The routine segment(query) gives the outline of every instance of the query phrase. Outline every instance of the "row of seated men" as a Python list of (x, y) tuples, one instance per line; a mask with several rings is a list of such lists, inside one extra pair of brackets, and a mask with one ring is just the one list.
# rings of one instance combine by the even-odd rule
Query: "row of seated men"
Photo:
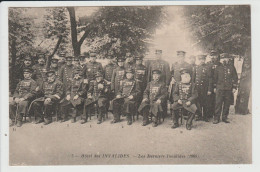
[[(173, 128), (179, 127), (178, 120), (179, 116), (184, 114), (188, 116), (187, 119), (186, 128), (190, 130), (192, 121), (197, 111), (200, 117), (201, 113), (207, 122), (209, 115), (207, 98), (212, 94), (215, 86), (216, 97), (212, 101), (216, 101), (214, 117), (213, 123), (218, 124), (223, 105), (223, 110), (222, 121), (229, 122), (227, 119), (228, 112), (232, 97), (232, 91), (236, 90), (237, 78), (235, 68), (227, 62), (231, 57), (224, 52), (220, 57), (222, 59), (220, 64), (214, 72), (205, 63), (205, 55), (199, 56), (200, 64), (192, 68), (185, 64), (178, 69), (176, 64), (170, 83), (166, 80), (167, 76), (167, 62), (158, 60), (150, 64), (151, 75), (146, 68), (142, 63), (142, 57), (136, 58), (136, 65), (132, 67), (126, 67), (123, 58), (118, 58), (118, 67), (112, 70), (111, 81), (105, 80), (101, 68), (94, 73), (93, 70), (98, 67), (93, 66), (88, 68), (73, 68), (72, 76), (70, 79), (65, 69), (67, 65), (61, 68), (60, 74), (52, 70), (45, 72), (47, 79), (43, 82), (37, 82), (32, 79), (33, 70), (27, 69), (24, 70), (24, 80), (19, 83), (13, 96), (10, 103), (10, 117), (12, 121), (12, 125), (16, 123), (18, 127), (22, 125), (22, 117), (24, 113), (33, 114), (36, 118), (36, 124), (44, 121), (45, 125), (51, 123), (51, 115), (59, 104), (62, 123), (68, 116), (68, 109), (74, 108), (76, 112), (72, 117), (72, 122), (75, 122), (77, 116), (81, 116), (81, 123), (85, 124), (93, 106), (96, 106), (98, 110), (98, 123), (100, 124), (108, 109), (112, 111), (114, 118), (112, 123), (120, 122), (120, 115), (127, 115), (127, 123), (131, 126), (133, 117), (137, 113), (143, 114), (143, 126), (149, 123), (149, 116), (152, 117), (153, 127), (158, 125), (161, 117), (164, 117), (167, 112), (167, 101), (169, 100), (173, 114)], [(90, 72), (94, 78), (84, 77), (86, 71)], [(61, 76), (65, 72), (65, 81)], [(156, 51), (156, 54), (161, 54), (161, 51)], [(146, 76), (150, 75), (151, 82)], [(90, 57), (96, 57), (93, 53)], [(185, 54), (183, 51), (177, 53)], [(67, 58), (69, 62), (72, 58)], [(141, 67), (138, 70), (137, 66)], [(40, 98), (35, 99), (35, 96)]]

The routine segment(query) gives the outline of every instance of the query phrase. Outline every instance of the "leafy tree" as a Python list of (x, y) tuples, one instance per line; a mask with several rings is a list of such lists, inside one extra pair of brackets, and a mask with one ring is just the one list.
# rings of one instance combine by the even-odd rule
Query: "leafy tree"
[[(87, 16), (80, 18), (78, 22), (76, 21), (75, 8), (73, 7), (68, 7), (69, 15), (70, 13), (71, 31), (72, 44), (74, 51), (74, 55), (79, 55), (81, 46), (85, 39), (88, 47), (93, 50), (97, 51), (101, 56), (106, 57), (107, 53), (112, 53), (116, 56), (124, 56), (127, 51), (131, 52), (134, 54), (140, 53), (142, 54), (147, 51), (147, 44), (146, 40), (152, 37), (155, 30), (160, 24), (164, 20), (165, 14), (163, 11), (163, 7), (157, 6), (152, 6), (150, 7), (102, 7), (95, 13), (88, 17)], [(83, 35), (78, 39), (79, 34)]]
[(225, 5), (219, 5), (217, 6), (188, 6), (184, 7), (184, 15), (185, 15), (187, 24), (190, 28), (191, 33), (195, 40), (195, 45), (196, 45), (206, 50), (213, 48), (219, 50), (219, 52), (223, 52), (231, 54), (235, 57), (240, 57), (244, 58), (244, 60), (238, 93), (236, 104), (236, 113), (243, 114), (248, 113), (248, 103), (251, 86), (251, 34), (250, 5), (231, 5), (233, 6)]

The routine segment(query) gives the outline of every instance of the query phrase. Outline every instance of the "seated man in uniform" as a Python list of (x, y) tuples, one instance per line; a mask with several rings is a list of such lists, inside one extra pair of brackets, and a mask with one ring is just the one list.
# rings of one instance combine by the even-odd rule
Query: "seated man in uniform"
[(186, 124), (186, 128), (187, 130), (191, 130), (192, 120), (194, 119), (197, 108), (195, 104), (195, 100), (197, 99), (198, 95), (195, 85), (191, 80), (191, 77), (190, 70), (186, 68), (182, 68), (180, 71), (181, 75), (181, 81), (176, 83), (173, 94), (173, 102), (172, 106), (173, 112), (173, 124), (172, 128), (177, 128), (179, 125), (178, 120), (181, 112), (184, 115), (188, 115), (187, 121)]
[[(57, 105), (59, 100), (60, 100), (63, 93), (63, 84), (56, 78), (55, 71), (51, 70), (50, 70), (46, 72), (47, 77), (47, 81), (42, 84), (40, 90), (44, 96), (34, 100), (31, 104), (32, 111), (36, 118), (36, 124), (43, 122), (43, 118), (44, 120), (44, 125), (47, 125), (52, 122), (52, 114), (55, 110), (56, 106)], [(43, 112), (44, 110), (44, 114), (43, 116)]]
[(167, 89), (165, 83), (162, 81), (160, 81), (161, 71), (158, 69), (154, 69), (152, 72), (152, 76), (153, 80), (147, 84), (147, 86), (143, 94), (143, 99), (138, 111), (143, 114), (143, 124), (141, 125), (146, 126), (148, 123), (149, 125), (149, 113), (152, 117), (153, 121), (153, 127), (156, 127), (158, 124), (158, 120), (161, 115), (162, 117), (163, 109), (163, 104), (166, 100), (167, 102)]
[(120, 121), (120, 117), (121, 113), (125, 113), (127, 116), (127, 124), (130, 125), (132, 124), (132, 119), (136, 112), (136, 102), (141, 93), (141, 90), (139, 82), (134, 79), (134, 73), (133, 69), (130, 68), (126, 70), (126, 79), (122, 81), (122, 86), (121, 84), (120, 89), (116, 96), (116, 98), (112, 100), (110, 109), (113, 110), (114, 120), (110, 122), (112, 123), (116, 123)]
[(87, 110), (91, 109), (90, 106), (97, 105), (98, 111), (98, 120), (97, 124), (101, 124), (102, 122), (102, 118), (104, 121), (105, 117), (105, 114), (107, 110), (107, 104), (109, 104), (109, 101), (108, 96), (110, 92), (110, 85), (107, 80), (106, 82), (104, 79), (102, 73), (98, 72), (97, 72), (96, 76), (96, 80), (90, 82), (90, 87), (88, 91), (88, 98), (86, 101), (84, 109)]
[(27, 113), (28, 108), (29, 104), (35, 96), (36, 92), (37, 83), (31, 78), (33, 70), (29, 68), (25, 68), (23, 74), (24, 72), (24, 80), (20, 81), (17, 86), (13, 96), (10, 101), (10, 118), (12, 122), (10, 125), (11, 126), (15, 125), (16, 120), (17, 121), (16, 125), (21, 128), (23, 115)]
[(81, 75), (82, 74), (80, 69), (78, 69), (73, 72), (74, 73), (74, 77), (73, 77), (71, 82), (68, 85), (68, 87), (66, 93), (66, 97), (60, 102), (61, 110), (61, 115), (62, 119), (61, 122), (65, 122), (67, 120), (69, 109), (74, 108), (76, 112), (73, 112), (71, 122), (74, 123), (76, 122), (76, 118), (77, 116), (81, 116), (83, 112), (83, 106), (84, 98), (82, 98), (86, 95), (87, 89), (87, 84), (84, 83), (83, 78)]

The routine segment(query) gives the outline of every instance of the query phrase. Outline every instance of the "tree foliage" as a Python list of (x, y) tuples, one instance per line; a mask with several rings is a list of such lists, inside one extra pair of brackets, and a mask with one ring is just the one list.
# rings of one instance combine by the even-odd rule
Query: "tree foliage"
[(156, 28), (160, 25), (164, 18), (165, 14), (162, 6), (150, 6), (146, 7), (101, 7), (95, 14), (88, 18), (85, 18), (85, 21), (78, 24), (82, 27), (82, 24), (88, 24), (84, 29), (88, 30), (88, 35), (86, 39), (86, 44), (92, 49), (96, 50), (101, 56), (106, 57), (107, 53), (111, 53), (117, 56), (124, 56), (126, 52), (131, 52), (136, 55), (137, 54), (144, 54), (147, 50), (147, 39), (151, 38), (154, 33)]
[(10, 8), (9, 11), (8, 21), (9, 29), (9, 52), (11, 59), (11, 65), (15, 65), (16, 57), (22, 54), (28, 54), (33, 48), (33, 37), (34, 39), (36, 33), (32, 26), (33, 26), (34, 22), (30, 16), (29, 18), (26, 14), (27, 9), (23, 8)]
[(251, 37), (250, 10), (250, 6), (246, 5), (237, 5), (227, 6), (219, 5), (217, 6), (188, 6), (184, 7), (184, 14), (186, 17), (187, 24), (190, 28), (191, 33), (196, 41), (195, 45), (196, 44), (205, 49), (213, 48), (217, 49), (221, 52), (232, 53), (230, 54), (240, 55), (244, 56), (246, 50), (251, 47)]

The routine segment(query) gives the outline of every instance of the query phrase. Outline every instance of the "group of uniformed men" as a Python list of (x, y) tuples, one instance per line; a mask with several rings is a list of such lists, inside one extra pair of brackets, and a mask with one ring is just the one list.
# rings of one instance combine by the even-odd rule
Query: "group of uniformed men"
[[(55, 113), (59, 118), (61, 122), (65, 122), (71, 114), (71, 122), (76, 122), (76, 117), (81, 116), (81, 124), (85, 124), (90, 117), (97, 113), (99, 125), (106, 117), (109, 110), (113, 113), (113, 119), (110, 123), (115, 123), (120, 122), (120, 116), (126, 116), (128, 125), (131, 125), (133, 121), (139, 114), (143, 116), (143, 121), (142, 125), (146, 127), (151, 121), (154, 128), (163, 120), (167, 114), (167, 106), (169, 102), (173, 123), (172, 128), (177, 128), (179, 125), (179, 118), (186, 119), (186, 128), (190, 131), (193, 119), (208, 121), (212, 116), (214, 124), (218, 124), (222, 113), (222, 122), (229, 123), (227, 117), (229, 113), (229, 108), (232, 103), (233, 95), (237, 88), (238, 79), (235, 67), (231, 62), (233, 57), (226, 53), (219, 54), (213, 50), (209, 53), (210, 61), (206, 64), (206, 55), (190, 56), (188, 64), (185, 60), (185, 51), (177, 51), (177, 62), (170, 67), (169, 63), (162, 59), (162, 50), (155, 50), (156, 59), (148, 61), (147, 65), (143, 65), (143, 56), (134, 57), (128, 52), (124, 58), (115, 58), (111, 55), (108, 56), (109, 62), (103, 69), (101, 63), (96, 62), (96, 52), (90, 52), (89, 62), (85, 64), (85, 56), (73, 57), (61, 53), (59, 59), (52, 58), (50, 68), (46, 70), (44, 54), (38, 57), (38, 64), (32, 66), (32, 60), (30, 56), (25, 56), (23, 64), (23, 75), (14, 92), (10, 99), (10, 116), (11, 122), (10, 126), (16, 125), (20, 128), (24, 116), (34, 117), (36, 124), (43, 122), (46, 125), (52, 122), (52, 117)], [(195, 59), (199, 62), (195, 65)]]

